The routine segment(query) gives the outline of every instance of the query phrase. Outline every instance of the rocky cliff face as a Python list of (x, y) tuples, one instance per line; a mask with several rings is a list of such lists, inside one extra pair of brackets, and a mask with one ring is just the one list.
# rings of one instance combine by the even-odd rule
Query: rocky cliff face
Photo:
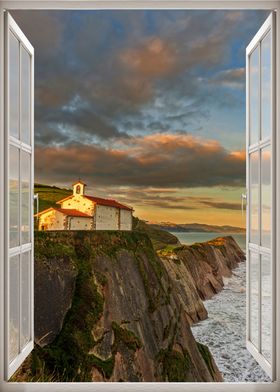
[(242, 253), (232, 238), (220, 239), (214, 243), (202, 244), (191, 247), (180, 246), (160, 257), (156, 254), (149, 238), (145, 233), (129, 232), (42, 232), (36, 233), (35, 254), (35, 323), (36, 347), (15, 378), (16, 380), (65, 381), (222, 381), (221, 376), (207, 347), (196, 342), (191, 332), (190, 324), (208, 316), (201, 298), (207, 298), (222, 288), (222, 275), (228, 276), (237, 262), (243, 259)]
[[(223, 277), (230, 277), (233, 269), (237, 267), (239, 263), (245, 261), (245, 255), (231, 235), (223, 237), (219, 237), (210, 241), (202, 243), (198, 243), (188, 246), (186, 245), (175, 247), (169, 250), (161, 250), (161, 258), (174, 282), (181, 287), (180, 292), (184, 294), (185, 298), (191, 298), (191, 293), (196, 292), (202, 300), (208, 299), (223, 289)], [(196, 316), (195, 311), (191, 312), (194, 323), (204, 318), (205, 314), (198, 311)]]

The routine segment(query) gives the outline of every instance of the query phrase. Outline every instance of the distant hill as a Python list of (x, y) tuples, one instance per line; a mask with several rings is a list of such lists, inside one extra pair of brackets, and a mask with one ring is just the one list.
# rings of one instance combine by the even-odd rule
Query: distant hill
[(72, 194), (72, 190), (70, 189), (65, 189), (54, 186), (45, 185), (41, 184), (35, 183), (34, 188), (34, 194), (38, 193), (39, 197), (39, 211), (41, 211), (51, 207), (59, 207), (56, 204), (57, 201), (62, 199)]
[(208, 233), (206, 232), (223, 233), (234, 233), (236, 234), (241, 233), (245, 233), (246, 229), (244, 228), (226, 225), (222, 226), (214, 225), (201, 224), (197, 223), (185, 224), (178, 224), (167, 222), (158, 223), (156, 224), (147, 222), (147, 224), (151, 227), (155, 229), (159, 229), (167, 231), (178, 232), (203, 232)]
[(164, 230), (159, 227), (154, 227), (135, 217), (133, 217), (133, 230), (146, 233), (150, 238), (152, 242), (153, 246), (155, 250), (159, 250), (164, 248), (167, 246), (173, 246), (180, 245), (178, 238), (174, 235), (165, 230)]

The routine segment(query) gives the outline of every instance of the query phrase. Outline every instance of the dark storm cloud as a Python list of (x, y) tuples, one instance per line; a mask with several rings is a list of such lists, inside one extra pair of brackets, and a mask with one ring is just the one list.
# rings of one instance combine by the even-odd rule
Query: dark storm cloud
[[(145, 11), (92, 11), (88, 12), (54, 11), (17, 11), (12, 13), (35, 47), (36, 59), (36, 125), (37, 141), (47, 143), (46, 129), (50, 127), (55, 131), (49, 143), (60, 143), (61, 139), (59, 134), (64, 135), (63, 127), (69, 127), (69, 138), (76, 142), (76, 132), (86, 133), (89, 141), (91, 136), (106, 139), (123, 135), (122, 123), (126, 123), (125, 132), (137, 130), (137, 124), (142, 123), (147, 132), (171, 131), (175, 129), (183, 129), (209, 113), (207, 106), (219, 101), (232, 103), (234, 97), (230, 96), (228, 100), (221, 94), (214, 99), (215, 94), (213, 83), (211, 89), (199, 81), (198, 75), (212, 73), (217, 74), (221, 66), (226, 67), (231, 60), (231, 40), (249, 36), (260, 16), (253, 12), (229, 11), (149, 11), (149, 20)], [(69, 106), (78, 95), (82, 104), (72, 113), (62, 108)], [(230, 78), (229, 72), (225, 71), (224, 78)], [(161, 130), (152, 124), (161, 123)]]
[(167, 187), (200, 187), (223, 186), (243, 186), (245, 177), (245, 158), (244, 153), (237, 152), (233, 153), (226, 150), (218, 143), (214, 141), (203, 141), (188, 135), (155, 134), (143, 138), (123, 139), (123, 147), (107, 149), (96, 145), (87, 146), (83, 145), (70, 145), (65, 148), (37, 148), (36, 155), (36, 175), (40, 182), (52, 180), (58, 183), (71, 181), (71, 179), (80, 177), (89, 183), (95, 183), (99, 185), (142, 186)]
[[(39, 122), (37, 125), (40, 132), (35, 135), (36, 139), (37, 145), (49, 145), (58, 143), (58, 144), (62, 143), (66, 144), (70, 141), (73, 140), (85, 142), (92, 142), (94, 136), (101, 139), (112, 138), (120, 136), (124, 137), (128, 136), (123, 132), (119, 132), (116, 127), (109, 123), (108, 119), (99, 116), (90, 108), (80, 108), (73, 111), (68, 108), (62, 108), (46, 111), (44, 110), (41, 116), (42, 122), (49, 125), (44, 129), (40, 130), (41, 123)], [(56, 130), (59, 126), (60, 131)], [(61, 129), (65, 129), (63, 133)], [(51, 129), (51, 132), (47, 131)]]

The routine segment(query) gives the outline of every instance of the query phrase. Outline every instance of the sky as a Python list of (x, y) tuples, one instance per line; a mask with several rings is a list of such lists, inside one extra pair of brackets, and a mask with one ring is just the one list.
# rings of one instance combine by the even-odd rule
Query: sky
[(240, 210), (240, 198), (245, 186), (245, 49), (268, 15), (267, 11), (219, 11), (163, 10), (107, 11), (13, 11), (12, 15), (35, 48), (35, 182), (69, 188), (79, 177), (87, 183), (87, 194), (114, 199), (134, 207), (134, 216), (153, 222), (200, 223), (220, 225), (245, 226), (245, 219)]

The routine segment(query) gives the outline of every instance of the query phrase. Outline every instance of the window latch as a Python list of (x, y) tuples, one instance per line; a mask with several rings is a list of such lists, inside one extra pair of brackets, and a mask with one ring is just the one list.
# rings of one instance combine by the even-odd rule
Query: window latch
[(246, 193), (242, 193), (241, 196), (241, 207), (242, 217), (244, 214), (245, 207), (247, 200), (247, 195)]
[(39, 194), (37, 193), (38, 194), (34, 194), (34, 200), (36, 203), (36, 208), (37, 222), (38, 220), (39, 206)]

